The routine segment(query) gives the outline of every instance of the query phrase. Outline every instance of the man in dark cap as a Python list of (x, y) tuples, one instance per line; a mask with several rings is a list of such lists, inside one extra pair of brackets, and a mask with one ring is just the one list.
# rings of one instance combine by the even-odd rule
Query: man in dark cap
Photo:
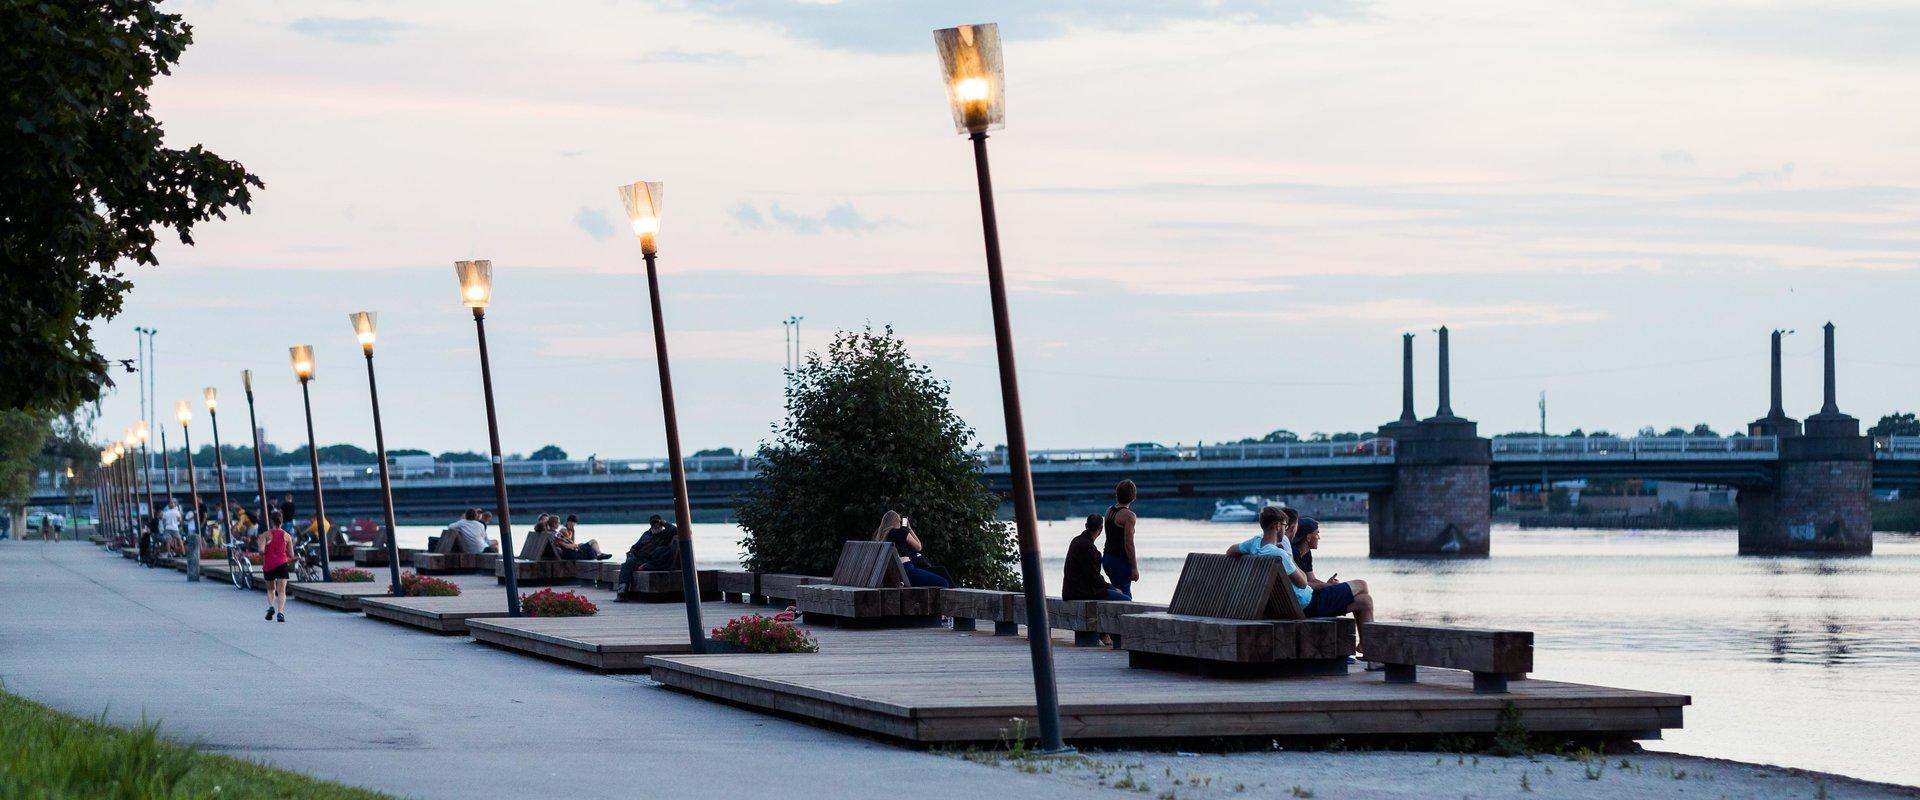
[(660, 571), (673, 570), (679, 568), (679, 549), (677, 545), (677, 527), (664, 521), (657, 513), (649, 518), (650, 527), (629, 550), (623, 563), (615, 589), (616, 595), (622, 595), (630, 591), (634, 583), (634, 572), (639, 571)]

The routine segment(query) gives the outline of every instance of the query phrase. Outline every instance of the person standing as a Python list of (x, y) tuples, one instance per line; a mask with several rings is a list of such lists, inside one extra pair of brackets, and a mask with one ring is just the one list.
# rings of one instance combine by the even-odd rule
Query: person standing
[(180, 553), (184, 553), (184, 547), (178, 547), (182, 540), (180, 535), (182, 520), (182, 515), (177, 502), (170, 500), (160, 515), (160, 524), (161, 538), (164, 543), (166, 552), (174, 555), (177, 547)]
[(272, 527), (265, 535), (261, 545), (263, 577), (267, 582), (269, 605), (266, 612), (265, 620), (283, 622), (292, 546), (290, 536), (283, 527), (285, 520), (280, 512), (276, 511), (271, 514), (270, 520)]
[(1132, 593), (1131, 584), (1140, 577), (1134, 541), (1138, 515), (1130, 507), (1137, 497), (1137, 485), (1127, 478), (1118, 484), (1115, 491), (1116, 503), (1108, 508), (1102, 521), (1107, 540), (1101, 559), (1101, 564), (1114, 588), (1130, 597)]

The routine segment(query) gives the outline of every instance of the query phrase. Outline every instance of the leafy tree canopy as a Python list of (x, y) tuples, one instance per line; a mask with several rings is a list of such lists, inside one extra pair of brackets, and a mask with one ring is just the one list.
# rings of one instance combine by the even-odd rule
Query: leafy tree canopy
[(549, 444), (534, 451), (527, 459), (533, 461), (568, 461), (568, 455), (566, 451), (556, 445)]
[(195, 145), (182, 150), (162, 146), (163, 128), (151, 114), (147, 93), (156, 77), (167, 73), (193, 38), (179, 15), (160, 13), (152, 0), (39, 1), (0, 0), (0, 52), (4, 52), (4, 87), (0, 94), (0, 262), (0, 385), (0, 407), (60, 413), (97, 398), (109, 380), (106, 359), (91, 342), (91, 322), (115, 317), (132, 285), (119, 269), (123, 261), (153, 266), (159, 229), (171, 229), (182, 243), (191, 244), (194, 224), (225, 215), (228, 208), (250, 211), (251, 189), (265, 186), (242, 166)]
[(435, 461), (442, 463), (461, 463), (484, 462), (489, 461), (489, 457), (472, 451), (450, 451), (439, 454)]
[(758, 449), (763, 468), (736, 510), (746, 535), (742, 542), (747, 570), (830, 575), (844, 540), (871, 538), (884, 511), (895, 510), (910, 517), (930, 559), (946, 567), (960, 586), (1009, 589), (1019, 585), (1012, 566), (1016, 554), (1011, 528), (996, 518), (1000, 499), (986, 488), (974, 448), (974, 432), (951, 410), (948, 385), (933, 378), (929, 368), (913, 361), (889, 327), (877, 333), (870, 329), (839, 333), (824, 355), (813, 353), (795, 373), (786, 393), (787, 418), (774, 427), (774, 439)]
[(1895, 412), (1890, 414), (1882, 416), (1876, 424), (1868, 429), (1867, 434), (1873, 436), (1911, 436), (1920, 435), (1920, 422), (1914, 413), (1900, 412)]

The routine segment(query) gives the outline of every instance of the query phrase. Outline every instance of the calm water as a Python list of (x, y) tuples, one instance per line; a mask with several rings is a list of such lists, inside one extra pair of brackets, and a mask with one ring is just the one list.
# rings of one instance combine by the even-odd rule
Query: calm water
[[(1648, 745), (1654, 749), (1815, 769), (1898, 783), (1920, 784), (1920, 560), (1920, 537), (1881, 533), (1870, 558), (1738, 558), (1734, 531), (1660, 532), (1495, 529), (1492, 559), (1455, 561), (1368, 559), (1364, 523), (1328, 523), (1316, 559), (1319, 574), (1368, 579), (1384, 619), (1526, 629), (1536, 633), (1536, 674), (1544, 678), (1686, 694), (1693, 698), (1683, 729)], [(1254, 532), (1251, 526), (1143, 519), (1138, 541), (1143, 581), (1134, 587), (1139, 600), (1166, 602), (1187, 551), (1216, 552)], [(701, 565), (718, 569), (738, 566), (740, 529), (730, 524), (695, 525)], [(1042, 523), (1050, 584), (1057, 582), (1066, 542), (1079, 528), (1078, 521)], [(645, 528), (639, 525), (588, 525), (582, 532), (620, 554)], [(402, 546), (422, 546), (432, 528), (401, 528)]]

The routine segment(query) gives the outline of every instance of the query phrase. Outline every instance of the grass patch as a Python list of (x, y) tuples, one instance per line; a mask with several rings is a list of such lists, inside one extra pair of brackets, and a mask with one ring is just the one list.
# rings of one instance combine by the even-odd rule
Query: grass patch
[(326, 781), (232, 757), (207, 753), (160, 739), (156, 723), (127, 730), (66, 715), (32, 702), (0, 691), (0, 798), (99, 798), (117, 800), (170, 800), (174, 798), (311, 798), (355, 800), (377, 800), (391, 796)]

